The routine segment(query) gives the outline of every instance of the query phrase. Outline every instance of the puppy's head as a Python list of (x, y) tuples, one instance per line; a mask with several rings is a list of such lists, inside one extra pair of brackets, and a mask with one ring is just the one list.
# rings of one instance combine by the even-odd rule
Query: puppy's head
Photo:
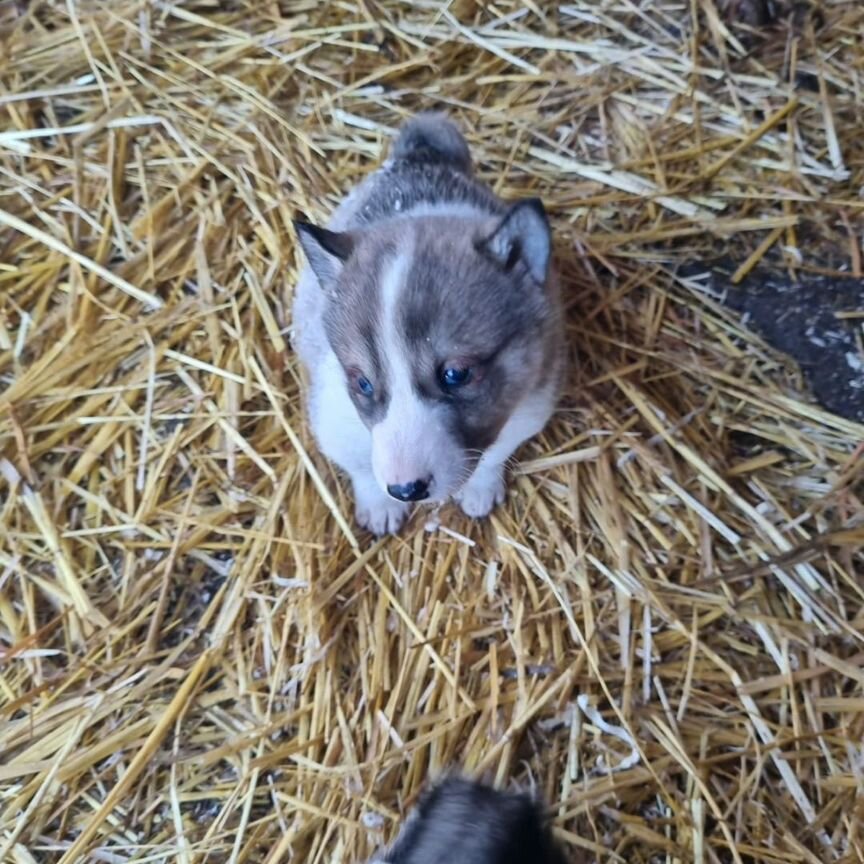
[(444, 501), (459, 489), (527, 391), (538, 384), (550, 349), (544, 339), (554, 308), (548, 290), (551, 244), (548, 222), (540, 202), (533, 199), (515, 204), (502, 216), (484, 220), (441, 217), (399, 220), (353, 232), (338, 233), (296, 222), (301, 243), (327, 299), (325, 321), (329, 341), (345, 371), (345, 384), (363, 421), (371, 431), (373, 471), (381, 487), (397, 499)]

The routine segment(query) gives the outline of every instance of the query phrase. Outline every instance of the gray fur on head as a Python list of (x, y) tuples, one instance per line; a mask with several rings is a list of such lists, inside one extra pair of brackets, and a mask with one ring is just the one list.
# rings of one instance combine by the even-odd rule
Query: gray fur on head
[(419, 162), (442, 163), (469, 176), (472, 171), (471, 157), (467, 144), (456, 125), (443, 114), (436, 112), (423, 112), (413, 117), (402, 126), (393, 149), (393, 159)]

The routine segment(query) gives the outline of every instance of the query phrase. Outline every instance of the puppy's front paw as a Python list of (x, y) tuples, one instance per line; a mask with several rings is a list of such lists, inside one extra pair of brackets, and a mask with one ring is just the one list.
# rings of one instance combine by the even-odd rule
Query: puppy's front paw
[(504, 479), (501, 472), (482, 472), (472, 476), (456, 497), (463, 512), (471, 518), (481, 518), (489, 515), (494, 508), (503, 503), (506, 497), (506, 488)]
[(409, 509), (407, 505), (384, 496), (380, 496), (373, 499), (358, 500), (356, 506), (356, 519), (359, 525), (379, 537), (388, 534), (395, 534), (401, 529), (407, 517)]

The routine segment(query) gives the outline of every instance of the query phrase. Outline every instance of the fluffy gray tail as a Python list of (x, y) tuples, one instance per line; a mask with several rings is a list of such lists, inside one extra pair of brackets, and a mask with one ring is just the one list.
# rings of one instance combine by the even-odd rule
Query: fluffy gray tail
[(470, 176), (472, 169), (471, 158), (467, 143), (456, 125), (442, 113), (425, 112), (417, 115), (405, 123), (400, 131), (393, 150), (393, 157), (398, 160), (441, 163)]

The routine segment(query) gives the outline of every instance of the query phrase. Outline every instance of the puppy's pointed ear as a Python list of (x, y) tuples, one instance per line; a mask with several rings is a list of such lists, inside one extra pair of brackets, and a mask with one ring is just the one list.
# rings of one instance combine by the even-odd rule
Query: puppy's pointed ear
[(322, 286), (332, 286), (338, 278), (345, 262), (354, 250), (354, 237), (348, 232), (334, 232), (301, 220), (294, 220), (294, 226), (311, 268)]
[(513, 204), (489, 236), (480, 241), (478, 248), (506, 271), (510, 271), (520, 262), (524, 265), (535, 282), (544, 284), (547, 277), (551, 255), (551, 232), (543, 204), (539, 199), (533, 198)]

